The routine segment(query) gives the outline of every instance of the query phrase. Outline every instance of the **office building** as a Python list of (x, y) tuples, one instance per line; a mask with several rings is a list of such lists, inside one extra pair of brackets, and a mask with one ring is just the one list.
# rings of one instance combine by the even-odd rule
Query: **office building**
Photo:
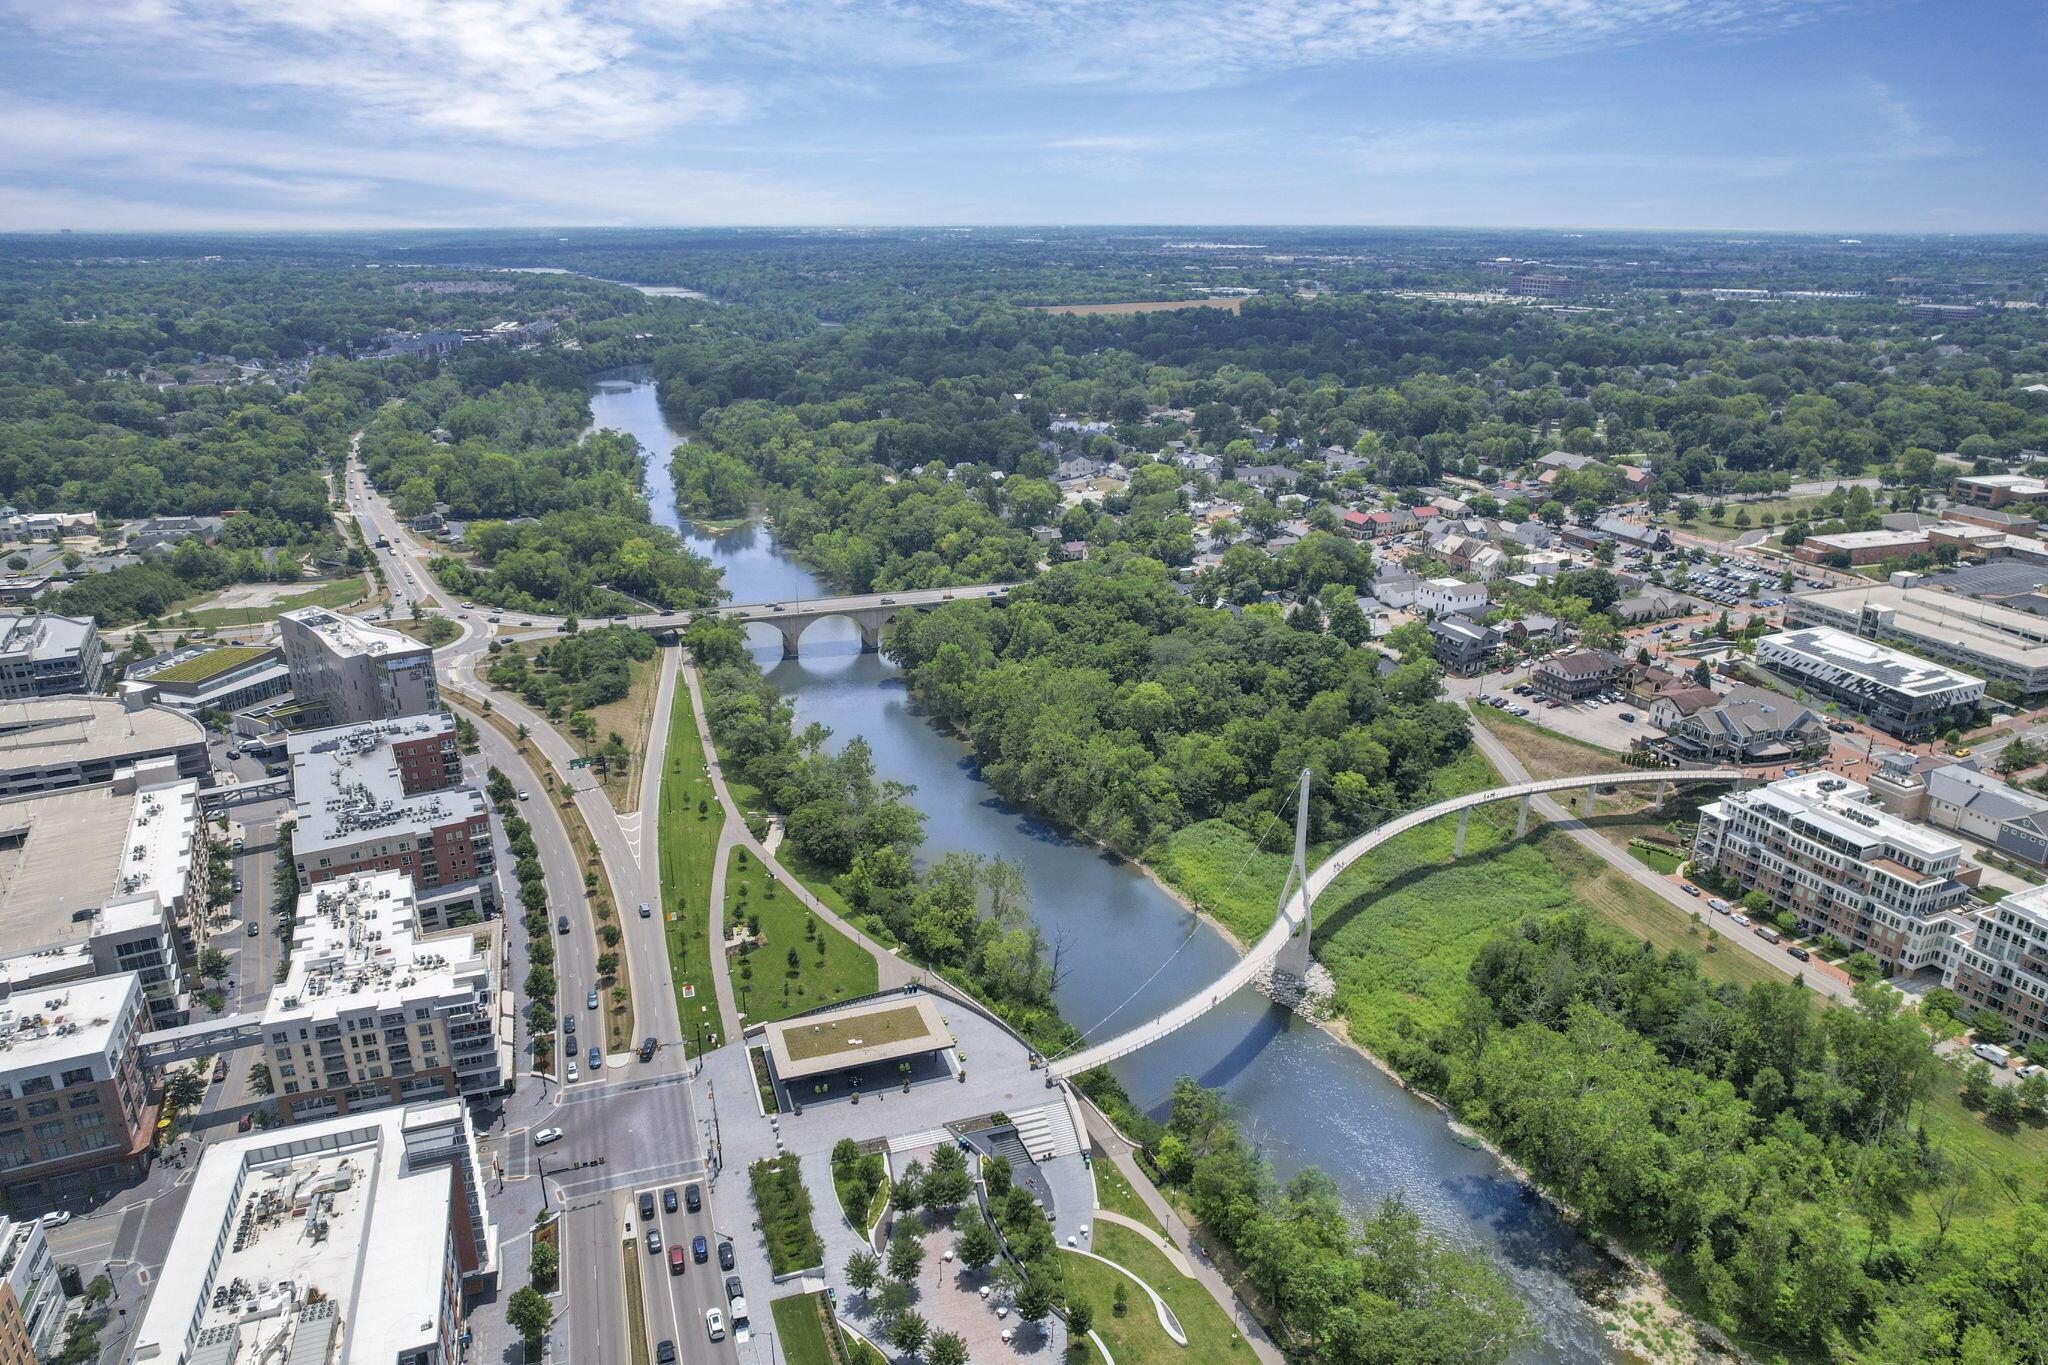
[(452, 716), (440, 713), (304, 732), (288, 738), (296, 819), (292, 848), (301, 885), (308, 887), (361, 873), (394, 870), (412, 878), (424, 923), (431, 929), (492, 912), (498, 903), (488, 807), (478, 791), (460, 786), (460, 761)]
[[(1784, 763), (1826, 751), (1830, 740), (1826, 722), (1820, 715), (1801, 703), (1753, 687), (1737, 687), (1722, 699), (1705, 689), (1676, 688), (1659, 695), (1652, 705), (1652, 722), (1667, 732), (1659, 745), (1677, 759), (1706, 764), (1766, 765)], [(1702, 691), (1709, 700), (1698, 704)]]
[(32, 991), (60, 983), (124, 972), (137, 973), (154, 1028), (188, 1023), (190, 1004), (184, 973), (193, 956), (194, 918), (202, 911), (205, 889), (199, 878), (199, 842), (203, 835), (196, 783), (176, 779), (163, 759), (125, 772), (109, 785), (0, 800), (0, 990)]
[(147, 1365), (250, 1365), (268, 1360), (288, 1365), (455, 1365), (464, 1359), (464, 1291), (485, 1286), (498, 1275), (498, 1248), (473, 1130), (463, 1104), (447, 1101), (234, 1137), (209, 1145), (196, 1171), (166, 1258), (127, 1359)]
[(158, 1111), (139, 1050), (139, 1039), (150, 1027), (142, 986), (136, 974), (129, 972), (14, 993), (0, 1000), (0, 1190), (12, 1204), (52, 1200), (80, 1190), (126, 1180), (142, 1172)]
[(164, 758), (178, 778), (198, 780), (209, 778), (209, 759), (204, 731), (195, 719), (164, 708), (142, 704), (139, 699), (79, 695), (0, 703), (0, 798), (109, 783), (120, 770)]
[(327, 720), (336, 726), (434, 712), (441, 707), (430, 647), (407, 636), (322, 608), (302, 608), (279, 615), (281, 641), (293, 691), (302, 704), (324, 707)]
[(1901, 738), (1910, 738), (1969, 724), (1984, 693), (1984, 680), (1832, 628), (1817, 625), (1770, 635), (1758, 641), (1755, 658), (1758, 665), (1795, 686), (1832, 701)]
[(1956, 925), (1955, 911), (1966, 900), (1962, 845), (1950, 836), (1890, 814), (1863, 785), (1824, 773), (1811, 773), (1725, 796), (1701, 809), (1693, 851), (1694, 862), (1736, 882), (1744, 891), (1762, 891), (1775, 908), (1792, 912), (1802, 934), (1826, 933), (1904, 973), (1939, 964), (1945, 941)]
[(98, 690), (104, 672), (100, 639), (96, 624), (89, 618), (76, 618), (44, 614), (0, 614), (0, 699), (16, 700)]
[(0, 1215), (0, 1365), (36, 1365), (40, 1358), (57, 1353), (57, 1330), (64, 1316), (66, 1298), (41, 1225), (33, 1219), (21, 1220)]
[[(1964, 588), (1993, 578), (2025, 582), (2032, 571), (2004, 565), (1991, 565), (1940, 576), (1933, 586), (1884, 584), (1803, 594), (1789, 601), (1785, 620), (1789, 627), (1819, 626), (1909, 647), (1918, 654), (1943, 661), (1989, 681), (2009, 683), (2026, 696), (2048, 692), (2048, 616), (2024, 608), (2031, 594), (2003, 602), (1982, 600)], [(1940, 590), (1951, 583), (1956, 590)]]
[(123, 679), (127, 685), (146, 685), (154, 690), (153, 702), (185, 711), (208, 709), (236, 711), (284, 694), (291, 689), (291, 677), (280, 646), (228, 645), (197, 645), (159, 655), (128, 666)]
[(2048, 799), (2012, 785), (1965, 762), (1933, 756), (1918, 759), (1906, 754), (1888, 754), (1881, 759), (1879, 771), (1869, 777), (1869, 787), (1887, 809), (1901, 816), (1956, 832), (2035, 866), (2048, 865)]
[(1950, 495), (1958, 502), (1986, 508), (1999, 508), (2012, 504), (2030, 504), (2048, 502), (2048, 482), (2026, 475), (2001, 474), (1960, 476), (1951, 481)]

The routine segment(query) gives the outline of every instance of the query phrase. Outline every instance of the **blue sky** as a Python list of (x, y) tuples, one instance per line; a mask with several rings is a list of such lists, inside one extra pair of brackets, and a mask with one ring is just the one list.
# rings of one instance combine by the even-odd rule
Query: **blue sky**
[(1277, 223), (1968, 231), (2048, 231), (2048, 124), (2039, 94), (2048, 46), (2048, 5), (2026, 0), (748, 0), (0, 0), (0, 229), (267, 229), (407, 226), (983, 223)]

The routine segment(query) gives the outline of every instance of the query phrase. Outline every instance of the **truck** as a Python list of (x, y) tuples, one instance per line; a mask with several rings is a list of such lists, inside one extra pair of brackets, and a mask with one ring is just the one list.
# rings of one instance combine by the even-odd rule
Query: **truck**
[(2012, 1055), (2008, 1049), (1994, 1044), (1980, 1042), (1972, 1045), (1970, 1050), (1975, 1055), (1995, 1067), (2003, 1069), (2009, 1065)]
[(1755, 925), (1755, 933), (1767, 942), (1775, 944), (1781, 941), (1783, 936), (1778, 930), (1768, 925)]
[(735, 1343), (743, 1343), (749, 1340), (751, 1336), (750, 1323), (746, 1301), (743, 1296), (732, 1300), (729, 1305), (731, 1334)]

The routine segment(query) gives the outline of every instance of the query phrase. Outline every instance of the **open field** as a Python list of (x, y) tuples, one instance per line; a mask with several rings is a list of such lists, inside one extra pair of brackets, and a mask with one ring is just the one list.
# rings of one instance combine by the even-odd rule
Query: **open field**
[(779, 1342), (787, 1365), (838, 1365), (825, 1337), (825, 1313), (822, 1293), (792, 1295), (774, 1300), (770, 1305)]
[(1115, 1164), (1098, 1151), (1093, 1159), (1092, 1172), (1095, 1180), (1098, 1207), (1136, 1220), (1164, 1235), (1165, 1230)]
[(1100, 1223), (1093, 1229), (1093, 1251), (1125, 1268), (1155, 1289), (1177, 1318), (1189, 1344), (1183, 1349), (1167, 1337), (1148, 1298), (1134, 1286), (1127, 1286), (1128, 1312), (1120, 1319), (1111, 1312), (1116, 1271), (1082, 1257), (1069, 1257), (1063, 1263), (1070, 1300), (1078, 1292), (1095, 1310), (1096, 1330), (1102, 1335), (1118, 1365), (1143, 1365), (1170, 1360), (1192, 1365), (1225, 1365), (1226, 1361), (1249, 1362), (1256, 1359), (1227, 1314), (1198, 1281), (1180, 1274), (1162, 1253), (1130, 1229)]
[(684, 1044), (693, 1054), (697, 1047), (693, 1024), (707, 1021), (716, 1026), (711, 930), (711, 888), (716, 852), (725, 817), (709, 780), (692, 708), (679, 689), (671, 714), (658, 816), (661, 904), (679, 1017), (684, 1023)]
[(729, 926), (744, 920), (758, 924), (758, 941), (734, 959), (734, 988), (741, 998), (741, 1013), (748, 1023), (779, 1019), (800, 1011), (875, 992), (878, 980), (876, 964), (865, 950), (837, 930), (821, 922), (793, 896), (787, 893), (745, 849), (734, 848), (727, 868), (725, 918)]
[(1086, 315), (1125, 315), (1199, 308), (1215, 308), (1233, 312), (1239, 311), (1246, 300), (1242, 297), (1165, 301), (1047, 305), (1036, 305), (1033, 310), (1057, 314)]
[[(283, 612), (306, 607), (344, 608), (365, 600), (369, 595), (359, 574), (311, 586), (306, 590), (277, 597), (266, 604), (236, 607), (203, 607), (179, 604), (164, 612), (164, 620), (195, 628), (215, 628), (264, 624), (274, 620)], [(195, 603), (207, 598), (194, 598)]]

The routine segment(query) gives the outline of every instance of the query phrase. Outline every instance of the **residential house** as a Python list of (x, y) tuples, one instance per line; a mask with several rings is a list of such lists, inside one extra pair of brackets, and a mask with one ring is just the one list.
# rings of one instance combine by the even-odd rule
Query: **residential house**
[(1487, 660), (1499, 646), (1501, 636), (1494, 629), (1462, 615), (1450, 615), (1430, 621), (1433, 655), (1446, 670), (1455, 674), (1469, 675), (1483, 670)]
[(1661, 620), (1686, 614), (1694, 609), (1690, 600), (1679, 594), (1658, 590), (1620, 599), (1611, 606), (1608, 613), (1615, 621), (1624, 624)]
[(1697, 707), (1687, 715), (1668, 693), (1652, 711), (1653, 721), (1666, 731), (1665, 748), (1682, 760), (1743, 765), (1787, 763), (1825, 751), (1830, 737), (1826, 721), (1812, 709), (1779, 695), (1740, 685), (1712, 705)]
[(1456, 614), (1477, 615), (1485, 611), (1488, 599), (1487, 587), (1482, 583), (1468, 583), (1452, 577), (1440, 577), (1424, 581), (1417, 592), (1416, 611), (1431, 618)]

